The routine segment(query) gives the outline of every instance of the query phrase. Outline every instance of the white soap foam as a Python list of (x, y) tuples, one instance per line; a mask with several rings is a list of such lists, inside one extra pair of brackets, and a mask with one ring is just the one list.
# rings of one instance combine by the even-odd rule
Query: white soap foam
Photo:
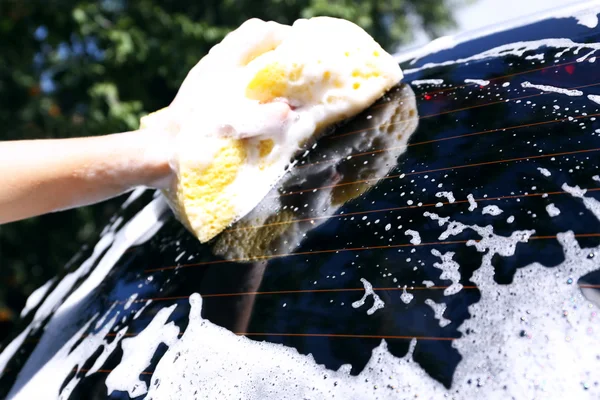
[(582, 96), (583, 92), (579, 90), (561, 88), (548, 85), (533, 84), (528, 81), (525, 81), (520, 85), (524, 88), (533, 88), (541, 90), (545, 92), (550, 92), (562, 94), (573, 97), (574, 96)]
[(24, 330), (18, 335), (4, 348), (0, 354), (0, 377), (4, 375), (5, 370), (8, 363), (20, 348), (24, 342), (28, 335), (31, 330), (30, 326)]
[(362, 307), (365, 303), (368, 296), (372, 296), (374, 302), (371, 308), (367, 309), (367, 314), (370, 315), (374, 314), (378, 309), (384, 308), (385, 304), (381, 299), (374, 291), (372, 285), (366, 279), (362, 278), (360, 280), (364, 286), (365, 292), (362, 298), (352, 303), (352, 308), (357, 308)]
[(124, 310), (130, 309), (129, 308), (134, 302), (138, 296), (138, 293), (134, 293), (129, 297), (124, 306)]
[(600, 202), (593, 198), (585, 196), (587, 189), (583, 189), (578, 186), (571, 187), (566, 183), (564, 183), (561, 188), (566, 192), (570, 194), (574, 197), (580, 198), (583, 202), (585, 207), (594, 214), (594, 216), (600, 220)]
[(431, 253), (435, 256), (440, 258), (441, 262), (436, 262), (432, 265), (442, 271), (439, 278), (443, 280), (449, 280), (453, 283), (444, 290), (444, 295), (449, 296), (457, 293), (464, 287), (460, 282), (461, 277), (460, 270), (460, 266), (457, 262), (453, 260), (454, 252), (450, 252), (442, 253), (436, 249), (432, 249)]
[(417, 245), (421, 244), (421, 239), (420, 235), (417, 231), (410, 229), (409, 229), (405, 231), (405, 235), (407, 236), (411, 236), (412, 237), (410, 241), (411, 244)]
[(469, 201), (469, 206), (468, 210), (472, 212), (473, 211), (478, 207), (477, 203), (475, 200), (473, 195), (472, 194), (468, 194), (467, 197), (468, 203)]
[(439, 85), (443, 84), (444, 80), (442, 79), (423, 79), (421, 80), (414, 80), (410, 82), (412, 83), (410, 84), (419, 86), (422, 85)]
[(114, 232), (109, 232), (102, 236), (94, 248), (91, 256), (85, 261), (75, 271), (68, 273), (48, 295), (34, 315), (33, 321), (31, 323), (33, 329), (38, 329), (46, 319), (49, 316), (53, 314), (55, 310), (59, 308), (66, 296), (70, 293), (77, 281), (89, 273), (98, 260), (112, 244), (114, 239)]
[[(51, 315), (38, 344), (19, 373), (8, 397), (15, 399), (35, 399), (41, 386), (49, 398), (67, 397), (80, 379), (80, 374), (76, 374), (59, 394), (61, 384), (74, 368), (81, 368), (85, 361), (102, 346), (103, 350), (87, 375), (96, 371), (114, 350), (127, 330), (127, 326), (118, 331), (115, 337), (106, 338), (110, 330), (116, 323), (120, 310), (94, 334), (88, 334), (75, 349), (69, 352), (71, 348), (82, 336), (96, 318), (107, 319), (114, 309), (113, 304), (103, 316), (94, 315), (77, 331), (73, 331), (85, 310), (84, 300), (103, 280), (123, 254), (131, 245), (141, 243), (141, 238), (149, 239), (148, 232), (156, 233), (163, 223), (158, 219), (167, 208), (163, 197), (157, 197), (145, 207), (117, 232), (107, 232), (99, 241), (90, 257), (76, 270), (68, 274), (47, 297), (37, 311), (32, 322), (25, 330), (28, 334), (35, 329), (39, 329), (46, 318)], [(73, 291), (74, 284), (84, 278), (83, 282)], [(64, 337), (70, 337), (65, 344)]]
[(547, 177), (551, 176), (551, 172), (548, 169), (541, 167), (536, 168), (539, 170), (541, 174)]
[[(455, 236), (461, 233), (466, 229), (469, 227), (457, 221), (450, 221), (445, 231), (441, 233), (439, 237), (437, 238), (440, 240), (445, 240), (449, 238), (451, 236)], [(433, 216), (430, 215), (430, 218), (434, 219)]]
[(136, 200), (144, 193), (149, 189), (145, 187), (139, 187), (134, 189), (126, 200), (121, 206), (121, 210), (126, 208)]
[(546, 206), (546, 210), (550, 217), (555, 217), (559, 215), (560, 215), (560, 211), (555, 205), (551, 203)]
[[(311, 355), (302, 355), (292, 348), (267, 342), (258, 342), (233, 333), (201, 318), (202, 298), (197, 294), (190, 296), (191, 307), (188, 326), (181, 339), (171, 346), (154, 371), (147, 399), (176, 399), (197, 396), (206, 398), (291, 399), (349, 398), (360, 399), (432, 398), (535, 398), (562, 399), (566, 396), (587, 399), (598, 398), (600, 388), (593, 384), (598, 364), (596, 352), (590, 350), (598, 347), (599, 339), (593, 332), (600, 329), (600, 319), (594, 317), (596, 310), (583, 296), (569, 277), (576, 278), (599, 268), (598, 260), (586, 257), (590, 251), (579, 248), (571, 232), (557, 235), (567, 259), (559, 267), (548, 269), (536, 263), (517, 270), (513, 284), (501, 286), (494, 281), (490, 253), (512, 256), (515, 249), (512, 245), (499, 252), (504, 243), (490, 244), (479, 271), (472, 279), (481, 292), (481, 299), (469, 307), (470, 317), (459, 328), (464, 337), (455, 340), (453, 345), (463, 357), (454, 374), (452, 389), (448, 390), (425, 373), (411, 358), (416, 342), (413, 338), (407, 356), (398, 359), (388, 352), (385, 340), (373, 350), (371, 358), (359, 376), (349, 375), (350, 365), (344, 365), (337, 371), (329, 370), (315, 362)], [(426, 302), (431, 306), (441, 310), (436, 303)]]
[[(81, 374), (76, 374), (72, 377), (61, 391), (60, 388), (66, 377), (70, 375), (73, 370), (79, 370), (85, 361), (90, 358), (97, 349), (103, 347), (103, 352), (90, 370), (95, 372), (108, 355), (104, 355), (109, 351), (112, 352), (125, 332), (126, 328), (121, 329), (115, 338), (110, 338), (111, 343), (108, 343), (107, 335), (115, 324), (119, 313), (117, 312), (97, 333), (88, 334), (74, 349), (73, 347), (87, 331), (96, 315), (86, 323), (44, 363), (36, 365), (36, 373), (26, 382), (17, 381), (7, 397), (13, 399), (30, 399), (39, 398), (40, 388), (43, 388), (46, 398), (68, 399), (70, 394), (81, 379)], [(47, 339), (41, 341), (36, 350), (40, 345), (47, 344)], [(19, 378), (23, 376), (27, 364), (20, 373)]]
[[(311, 355), (301, 355), (294, 349), (282, 345), (265, 342), (257, 342), (235, 334), (206, 320), (201, 317), (202, 299), (197, 293), (189, 297), (191, 307), (188, 327), (179, 341), (169, 348), (158, 364), (153, 377), (146, 400), (186, 399), (195, 397), (210, 398), (278, 399), (307, 399), (338, 398), (369, 399), (389, 393), (402, 393), (402, 389), (410, 388), (410, 381), (419, 382), (426, 378), (424, 372), (412, 367), (412, 351), (402, 360), (391, 356), (384, 341), (376, 348), (364, 371), (358, 376), (350, 376), (350, 365), (344, 365), (336, 372), (316, 363)], [(402, 386), (391, 389), (376, 389), (370, 378), (378, 375), (381, 368), (385, 368), (387, 372), (391, 366), (400, 364), (396, 371), (406, 370), (401, 379), (395, 374), (386, 384), (395, 385), (400, 381)], [(434, 387), (441, 389), (441, 385), (433, 383)]]
[(408, 293), (406, 289), (407, 289), (406, 284), (403, 288), (403, 289), (402, 293), (400, 297), (402, 301), (406, 304), (409, 304), (415, 296), (409, 293)]
[(443, 317), (443, 313), (444, 313), (447, 307), (445, 303), (436, 303), (431, 299), (426, 299), (424, 303), (431, 307), (434, 312), (434, 318), (439, 321), (439, 323), (440, 327), (444, 327), (451, 323), (451, 321)]
[(143, 312), (152, 302), (152, 300), (147, 300), (143, 306), (135, 313), (133, 318), (134, 320), (138, 318)]
[(455, 202), (455, 198), (452, 192), (450, 191), (443, 191), (435, 194), (435, 196), (439, 198), (444, 197), (445, 197), (448, 199), (449, 203), (453, 203)]
[(494, 216), (500, 215), (503, 212), (498, 206), (494, 205), (487, 205), (489, 206), (485, 206), (482, 211), (482, 214), (488, 214)]
[(33, 292), (28, 298), (24, 307), (20, 314), (21, 318), (25, 317), (30, 311), (39, 305), (48, 290), (54, 282), (56, 278), (52, 278), (40, 287)]
[(148, 326), (141, 332), (134, 337), (122, 339), (121, 343), (123, 354), (121, 361), (110, 373), (107, 377), (105, 383), (107, 387), (107, 393), (109, 396), (115, 391), (126, 391), (131, 398), (137, 397), (147, 393), (147, 384), (139, 379), (140, 374), (146, 370), (150, 365), (151, 360), (159, 345), (163, 343), (170, 347), (177, 340), (179, 333), (179, 329), (173, 322), (165, 323), (177, 306), (177, 304), (161, 309), (154, 317)]
[(465, 79), (464, 82), (468, 84), (471, 83), (473, 83), (481, 86), (485, 86), (489, 85), (490, 81), (489, 80), (475, 79)]
[(526, 60), (544, 60), (545, 58), (545, 54), (541, 53), (540, 54), (530, 55), (525, 57)]
[(595, 103), (600, 104), (600, 95), (587, 95), (587, 98)]
[(572, 50), (574, 55), (583, 50), (589, 50), (587, 54), (581, 58), (582, 61), (591, 56), (600, 49), (600, 43), (578, 43), (566, 38), (553, 38), (551, 39), (545, 39), (530, 41), (523, 41), (506, 44), (485, 51), (468, 57), (451, 60), (439, 63), (427, 63), (420, 67), (411, 69), (406, 69), (404, 72), (406, 75), (420, 71), (440, 66), (446, 66), (460, 64), (492, 58), (510, 56), (523, 57), (526, 52), (535, 51), (545, 47), (557, 49), (562, 49), (562, 51), (556, 55), (557, 58), (561, 57), (566, 51)]
[[(536, 232), (533, 230), (518, 230), (513, 232), (510, 237), (501, 236), (495, 234), (492, 225), (488, 225), (483, 227), (476, 225), (466, 225), (458, 221), (450, 221), (445, 231), (439, 237), (440, 240), (445, 240), (452, 236), (462, 233), (466, 229), (470, 229), (474, 231), (482, 237), (480, 241), (470, 240), (467, 241), (467, 246), (474, 246), (480, 252), (484, 252), (488, 251), (488, 255), (492, 256), (496, 254), (503, 256), (507, 256), (514, 251), (515, 246), (519, 243), (526, 243), (531, 235)], [(436, 214), (428, 213), (425, 215), (434, 220), (440, 219)]]

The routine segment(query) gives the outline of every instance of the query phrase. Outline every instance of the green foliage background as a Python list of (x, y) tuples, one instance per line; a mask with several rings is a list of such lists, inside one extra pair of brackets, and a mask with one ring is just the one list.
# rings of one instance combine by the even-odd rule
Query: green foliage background
[[(390, 52), (396, 45), (410, 41), (412, 28), (416, 23), (434, 38), (453, 25), (450, 0), (181, 0), (23, 1), (1, 0), (0, 5), (0, 140), (71, 137), (104, 134), (136, 129), (140, 116), (169, 104), (189, 69), (231, 30), (252, 17), (289, 24), (298, 18), (325, 15), (345, 18), (362, 26)], [(101, 229), (124, 199), (120, 198), (95, 205), (0, 226), (0, 340), (6, 335), (31, 292), (59, 272), (82, 245), (96, 240)]]

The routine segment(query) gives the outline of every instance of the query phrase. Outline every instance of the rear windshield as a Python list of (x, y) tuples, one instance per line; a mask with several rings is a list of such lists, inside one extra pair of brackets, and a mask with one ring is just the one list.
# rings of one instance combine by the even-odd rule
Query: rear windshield
[(553, 19), (474, 40), (402, 65), (406, 78), (373, 106), (317, 142), (253, 212), (204, 246), (176, 221), (158, 193), (136, 191), (105, 230), (101, 241), (79, 255), (67, 273), (50, 285), (43, 300), (25, 316), (22, 326), (0, 356), (0, 395), (31, 399), (44, 387), (50, 397), (81, 398), (92, 392), (99, 398), (366, 398), (459, 397), (554, 398), (567, 393), (577, 398), (598, 398), (599, 337), (600, 239), (600, 74), (598, 64), (600, 33), (575, 18)]

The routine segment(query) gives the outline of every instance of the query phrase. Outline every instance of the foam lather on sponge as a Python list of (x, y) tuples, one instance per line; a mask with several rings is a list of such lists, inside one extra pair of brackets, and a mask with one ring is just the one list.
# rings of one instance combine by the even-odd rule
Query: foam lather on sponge
[(246, 22), (216, 46), (190, 71), (170, 107), (142, 119), (142, 127), (153, 127), (167, 118), (177, 130), (174, 166), (177, 178), (165, 194), (176, 215), (202, 242), (209, 241), (227, 227), (247, 214), (258, 204), (285, 173), (296, 153), (311, 143), (324, 128), (360, 113), (401, 80), (402, 73), (397, 63), (364, 30), (349, 21), (325, 17), (298, 20), (291, 26), (253, 19)]

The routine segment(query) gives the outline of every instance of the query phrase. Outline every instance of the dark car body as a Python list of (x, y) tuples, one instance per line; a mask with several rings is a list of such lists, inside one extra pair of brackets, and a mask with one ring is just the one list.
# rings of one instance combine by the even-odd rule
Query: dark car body
[(137, 189), (106, 229), (99, 243), (75, 257), (63, 276), (49, 283), (30, 303), (21, 327), (0, 355), (0, 397), (18, 398), (315, 398), (560, 398), (567, 395), (577, 399), (600, 398), (600, 318), (598, 314), (600, 279), (600, 60), (599, 6), (590, 5), (571, 13), (562, 9), (543, 19), (429, 50), (402, 62), (404, 81), (362, 114), (322, 138), (250, 215), (204, 246), (181, 226), (158, 193)]

